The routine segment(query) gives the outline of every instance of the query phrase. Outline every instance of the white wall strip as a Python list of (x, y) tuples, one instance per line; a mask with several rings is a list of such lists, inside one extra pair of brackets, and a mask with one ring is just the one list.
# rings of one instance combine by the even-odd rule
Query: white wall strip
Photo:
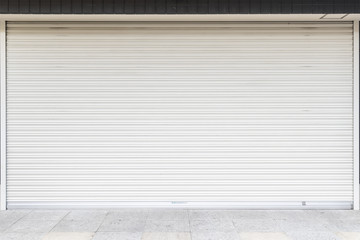
[(354, 91), (353, 95), (354, 105), (353, 104), (354, 110), (354, 135), (353, 139), (354, 149), (354, 210), (359, 210), (360, 205), (359, 200), (359, 21), (354, 21)]
[(0, 144), (1, 154), (1, 201), (0, 206), (1, 210), (6, 210), (6, 200), (7, 196), (6, 187), (7, 183), (6, 182), (7, 177), (6, 176), (6, 154), (7, 152), (6, 147), (7, 143), (6, 136), (6, 81), (6, 22), (1, 20), (0, 25), (0, 59), (1, 85), (0, 83), (1, 89), (1, 135), (0, 139), (1, 145)]

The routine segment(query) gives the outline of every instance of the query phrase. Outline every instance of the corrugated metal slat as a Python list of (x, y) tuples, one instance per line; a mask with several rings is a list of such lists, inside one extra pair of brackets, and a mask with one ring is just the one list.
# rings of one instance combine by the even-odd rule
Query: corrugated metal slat
[(327, 202), (353, 202), (352, 92), (352, 24), (348, 23), (103, 23), (38, 23), (10, 22), (8, 28), (8, 205), (27, 206), (42, 203), (70, 204), (74, 202), (198, 202), (292, 201)]

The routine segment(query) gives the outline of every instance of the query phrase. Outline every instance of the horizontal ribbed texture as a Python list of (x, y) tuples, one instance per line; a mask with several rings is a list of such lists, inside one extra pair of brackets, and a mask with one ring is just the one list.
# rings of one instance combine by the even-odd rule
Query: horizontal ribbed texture
[(23, 205), (32, 202), (53, 202), (192, 201), (220, 202), (265, 201), (352, 201), (353, 188), (352, 123), (352, 24), (346, 23), (215, 23), (209, 24), (157, 23), (25, 23), (8, 23), (8, 202)]
[(25, 14), (292, 14), (290, 13), (298, 14), (343, 13), (360, 13), (360, 4), (358, 0), (257, 0), (199, 0), (195, 1), (185, 0), (0, 0), (0, 13)]

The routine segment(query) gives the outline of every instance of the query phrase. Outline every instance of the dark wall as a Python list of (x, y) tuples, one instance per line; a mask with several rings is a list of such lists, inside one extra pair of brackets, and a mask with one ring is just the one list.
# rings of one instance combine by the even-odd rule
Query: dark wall
[(0, 13), (29, 14), (259, 14), (314, 13), (360, 13), (360, 0), (0, 0)]

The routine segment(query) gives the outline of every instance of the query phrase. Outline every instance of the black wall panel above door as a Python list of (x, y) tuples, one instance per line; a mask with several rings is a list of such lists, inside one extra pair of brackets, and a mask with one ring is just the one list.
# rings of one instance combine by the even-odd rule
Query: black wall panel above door
[(111, 13), (122, 14), (250, 14), (289, 14), (326, 13), (360, 13), (360, 7), (359, 0), (133, 0), (129, 1), (123, 0), (36, 0), (0, 0), (0, 13), (21, 14), (107, 14)]

